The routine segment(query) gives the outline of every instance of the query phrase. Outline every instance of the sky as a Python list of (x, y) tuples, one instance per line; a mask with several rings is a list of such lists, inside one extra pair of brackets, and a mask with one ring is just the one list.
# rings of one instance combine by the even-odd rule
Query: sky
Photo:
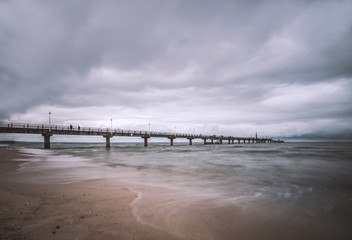
[(118, 0), (114, 1), (100, 0), (55, 1), (47, 0), (0, 0), (0, 122), (48, 123), (50, 111), (52, 124), (65, 125), (71, 124), (89, 127), (110, 127), (122, 129), (243, 136), (254, 136), (256, 131), (261, 136), (352, 136), (352, 1), (347, 0), (315, 1), (294, 0), (290, 1), (182, 0)]

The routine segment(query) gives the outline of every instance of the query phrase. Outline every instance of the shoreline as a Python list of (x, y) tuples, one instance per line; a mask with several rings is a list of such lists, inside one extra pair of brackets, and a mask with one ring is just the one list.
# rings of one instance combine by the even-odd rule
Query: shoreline
[(1, 166), (0, 170), (0, 174), (12, 172), (16, 171), (20, 166), (20, 164), (25, 163), (26, 163), (25, 159), (27, 159), (31, 158), (30, 154), (20, 152), (18, 149), (15, 149), (10, 147), (0, 146), (1, 158), (0, 157), (1, 163), (0, 161)]
[(133, 217), (132, 205), (139, 195), (126, 187), (104, 187), (104, 181), (92, 180), (61, 184), (49, 184), (45, 183), (37, 184), (25, 183), (25, 178), (18, 182), (16, 171), (25, 160), (35, 157), (21, 152), (15, 148), (1, 146), (0, 171), (0, 239), (54, 239), (99, 239), (176, 239), (175, 236), (139, 222)]

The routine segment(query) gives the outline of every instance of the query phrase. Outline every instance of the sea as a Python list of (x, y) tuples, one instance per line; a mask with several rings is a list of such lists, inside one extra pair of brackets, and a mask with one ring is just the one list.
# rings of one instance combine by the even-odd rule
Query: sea
[(38, 174), (30, 174), (34, 183), (49, 183), (66, 184), (72, 182), (90, 180), (102, 180), (113, 191), (114, 184), (119, 186), (123, 185), (136, 192), (138, 197), (131, 205), (135, 218), (142, 223), (170, 232), (180, 239), (344, 239), (352, 239), (352, 142), (301, 142), (242, 144), (204, 144), (197, 142), (191, 146), (186, 143), (175, 143), (173, 147), (166, 143), (151, 142), (148, 147), (143, 147), (143, 142), (113, 143), (108, 150), (103, 143), (76, 143), (70, 142), (62, 143), (52, 142), (50, 150), (43, 150), (43, 143), (23, 142), (5, 142), (1, 144), (17, 148), (34, 156), (29, 163), (24, 163), (18, 171), (24, 174), (38, 172)]

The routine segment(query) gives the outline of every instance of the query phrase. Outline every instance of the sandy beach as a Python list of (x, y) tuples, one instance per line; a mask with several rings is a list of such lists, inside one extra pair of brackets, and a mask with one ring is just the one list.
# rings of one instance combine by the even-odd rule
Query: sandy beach
[[(109, 187), (104, 188), (104, 183), (98, 181), (85, 181), (66, 184), (32, 184), (24, 183), (26, 179), (15, 179), (19, 176), (14, 173), (19, 165), (32, 156), (20, 153), (17, 149), (1, 147), (0, 152), (0, 218), (0, 239), (175, 239), (175, 237), (144, 224), (138, 223), (133, 216), (131, 204), (136, 198), (138, 194), (124, 187), (113, 188)], [(21, 161), (12, 161), (15, 159), (21, 159)]]

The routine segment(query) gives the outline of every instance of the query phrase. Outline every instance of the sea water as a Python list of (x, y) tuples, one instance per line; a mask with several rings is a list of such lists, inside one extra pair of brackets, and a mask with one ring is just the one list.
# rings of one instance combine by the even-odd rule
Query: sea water
[(106, 149), (104, 143), (52, 143), (51, 150), (42, 150), (42, 143), (7, 143), (13, 146), (19, 146), (26, 151), (37, 155), (34, 161), (24, 166), (21, 171), (61, 170), (59, 175), (38, 175), (34, 181), (43, 182), (53, 181), (61, 183), (91, 179), (104, 179), (126, 183), (139, 193), (139, 198), (132, 205), (135, 216), (139, 221), (157, 228), (166, 229), (181, 238), (192, 239), (352, 239), (352, 230), (350, 226), (352, 219), (352, 142), (289, 142), (284, 144), (223, 144), (205, 145), (197, 142), (190, 146), (185, 143), (177, 143), (173, 146), (163, 143), (150, 143), (148, 147), (143, 147), (142, 143), (112, 143), (111, 149)]

